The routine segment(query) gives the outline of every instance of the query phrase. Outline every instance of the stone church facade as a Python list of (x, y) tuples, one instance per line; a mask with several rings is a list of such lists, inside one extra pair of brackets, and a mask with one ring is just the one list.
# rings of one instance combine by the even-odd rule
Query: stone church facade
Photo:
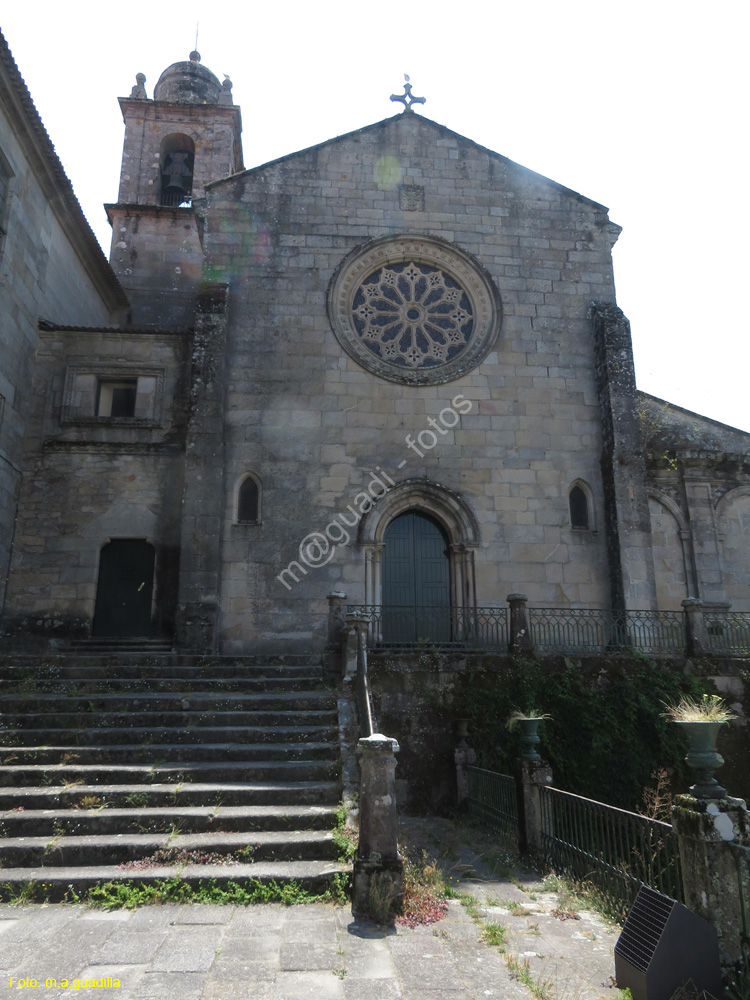
[[(255, 168), (243, 168), (240, 114), (227, 79), (222, 85), (194, 54), (164, 71), (149, 98), (140, 75), (130, 97), (121, 100), (125, 137), (118, 201), (107, 208), (113, 231), (110, 262), (128, 313), (50, 311), (38, 328), (3, 621), (4, 633), (56, 637), (138, 635), (171, 636), (179, 648), (228, 653), (320, 650), (325, 642), (327, 595), (334, 590), (367, 607), (438, 609), (431, 621), (450, 620), (450, 609), (504, 606), (507, 594), (521, 591), (535, 607), (675, 610), (686, 597), (698, 597), (711, 607), (749, 611), (750, 558), (742, 536), (750, 520), (750, 436), (636, 391), (628, 322), (617, 307), (611, 256), (619, 231), (604, 207), (431, 121), (409, 107), (384, 121)], [(444, 622), (412, 637), (440, 641)]]

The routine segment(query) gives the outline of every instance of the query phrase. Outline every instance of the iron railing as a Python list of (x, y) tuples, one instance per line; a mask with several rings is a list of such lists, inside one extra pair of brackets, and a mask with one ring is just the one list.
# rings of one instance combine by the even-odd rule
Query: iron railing
[(508, 609), (490, 607), (366, 606), (350, 606), (347, 612), (365, 615), (369, 620), (369, 645), (398, 647), (405, 646), (437, 645), (447, 647), (506, 650), (508, 645)]
[(624, 917), (632, 904), (641, 885), (646, 885), (682, 902), (682, 883), (677, 839), (670, 824), (639, 815), (554, 788), (542, 787), (540, 791), (542, 822), (542, 847), (545, 861), (556, 871), (580, 882), (592, 884), (605, 899), (613, 911)]
[(607, 610), (591, 609), (548, 609), (528, 608), (530, 634), (532, 645), (540, 651), (599, 652), (624, 648), (633, 649), (646, 653), (660, 653), (683, 652), (686, 642), (683, 612), (655, 611), (629, 611), (616, 614)]
[[(684, 654), (687, 648), (686, 616), (680, 611), (630, 611), (615, 613), (604, 609), (526, 608), (531, 645), (536, 651), (578, 654), (597, 653), (627, 649), (649, 654)], [(509, 608), (494, 607), (369, 606), (350, 604), (348, 611), (364, 615), (368, 620), (368, 645), (382, 647), (400, 647), (432, 645), (450, 648), (507, 650), (510, 636)], [(750, 612), (704, 612), (703, 616), (709, 651), (719, 654), (750, 655)]]
[(744, 612), (702, 612), (709, 650), (718, 653), (750, 654), (750, 613)]
[(471, 766), (466, 768), (468, 779), (468, 801), (470, 813), (507, 839), (516, 839), (518, 834), (518, 815), (516, 782), (514, 777)]
[(364, 631), (357, 629), (356, 633), (357, 649), (355, 684), (355, 696), (361, 737), (366, 738), (375, 734), (377, 730), (377, 723), (369, 680), (367, 656), (367, 643)]

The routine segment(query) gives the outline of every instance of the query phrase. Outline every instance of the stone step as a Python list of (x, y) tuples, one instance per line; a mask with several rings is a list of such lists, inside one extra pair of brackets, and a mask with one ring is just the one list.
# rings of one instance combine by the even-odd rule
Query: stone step
[[(162, 864), (193, 863), (217, 863), (216, 855), (236, 862), (318, 860), (335, 860), (336, 847), (329, 831), (267, 831), (262, 832), (171, 834), (163, 833), (70, 836), (7, 838), (0, 841), (0, 848), (3, 868), (79, 866), (84, 865), (117, 865), (149, 859), (159, 850), (175, 851), (174, 856), (160, 859)], [(201, 857), (178, 856), (180, 852), (200, 852)]]
[(338, 745), (328, 742), (303, 741), (294, 743), (236, 744), (229, 743), (169, 744), (133, 744), (102, 746), (83, 746), (72, 748), (65, 746), (23, 746), (0, 750), (0, 766), (48, 765), (52, 767), (67, 765), (81, 766), (111, 764), (121, 765), (188, 762), (189, 764), (222, 761), (230, 761), (235, 764), (245, 761), (311, 761), (337, 759)]
[(194, 888), (207, 884), (221, 888), (233, 883), (241, 886), (251, 880), (258, 884), (293, 882), (310, 893), (322, 893), (332, 885), (334, 878), (350, 871), (350, 866), (335, 861), (319, 860), (299, 861), (260, 862), (256, 864), (222, 865), (174, 865), (140, 871), (133, 871), (115, 866), (98, 866), (11, 868), (2, 870), (2, 898), (12, 898), (30, 883), (38, 885), (38, 896), (51, 902), (62, 901), (74, 902), (77, 894), (82, 894), (95, 887), (106, 883), (151, 884), (158, 881), (177, 880)]
[[(103, 728), (61, 729), (4, 729), (0, 735), (0, 746), (12, 747), (14, 751), (54, 747), (64, 752), (76, 747), (95, 747), (118, 746), (126, 744), (164, 746), (169, 740), (180, 746), (218, 743), (222, 741), (236, 745), (289, 743), (287, 744), (336, 742), (338, 734), (335, 726), (236, 726), (214, 727), (193, 725), (189, 728), (136, 727), (128, 726)], [(34, 748), (28, 744), (32, 735), (34, 740)], [(49, 716), (43, 716), (44, 721), (49, 721)], [(0, 760), (5, 759), (0, 750)]]
[(212, 807), (254, 805), (284, 805), (297, 806), (319, 804), (335, 805), (340, 799), (340, 787), (338, 781), (285, 780), (280, 775), (280, 780), (259, 781), (191, 782), (180, 784), (157, 782), (146, 784), (142, 783), (22, 786), (0, 786), (0, 811), (5, 812), (20, 808), (24, 809), (85, 808), (102, 806), (119, 808), (208, 806)]
[(271, 711), (215, 711), (195, 712), (188, 710), (169, 712), (156, 711), (122, 712), (70, 712), (60, 711), (53, 713), (3, 713), (3, 722), (6, 729), (0, 730), (0, 743), (4, 742), (2, 733), (16, 729), (23, 731), (47, 730), (51, 721), (75, 734), (76, 732), (87, 733), (93, 729), (110, 728), (116, 729), (145, 728), (154, 731), (174, 729), (185, 731), (191, 728), (211, 727), (215, 728), (251, 726), (273, 728), (281, 722), (286, 723), (293, 722), (299, 726), (332, 725), (336, 723), (336, 712), (332, 707), (312, 710), (295, 709), (292, 714), (288, 709)]
[[(310, 657), (186, 657), (158, 650), (155, 645), (91, 643), (74, 656), (41, 661), (32, 657), (0, 657), (0, 766), (0, 883), (5, 887), (30, 881), (43, 882), (47, 898), (61, 898), (106, 880), (147, 881), (171, 877), (196, 884), (208, 878), (222, 884), (240, 878), (297, 879), (311, 889), (322, 888), (340, 870), (332, 834), (340, 792), (337, 701), (321, 666)], [(161, 869), (150, 867), (156, 853)]]
[(5, 838), (44, 837), (48, 840), (62, 832), (67, 835), (134, 833), (169, 833), (177, 829), (181, 832), (206, 833), (281, 830), (331, 830), (336, 824), (336, 809), (332, 806), (315, 805), (303, 806), (230, 806), (191, 806), (151, 808), (132, 807), (123, 809), (100, 807), (88, 809), (25, 809), (0, 812), (0, 830)]
[(122, 678), (116, 677), (71, 679), (64, 681), (57, 679), (24, 680), (0, 679), (0, 697), (7, 698), (14, 696), (28, 699), (43, 694), (53, 694), (57, 697), (76, 698), (87, 698), (93, 695), (121, 693), (135, 695), (145, 692), (182, 694), (196, 692), (209, 694), (234, 693), (300, 693), (327, 689), (324, 679), (307, 673), (296, 677), (246, 677), (233, 675), (222, 678), (143, 676), (135, 678)]
[(130, 712), (149, 711), (174, 712), (247, 711), (256, 710), (292, 712), (335, 708), (335, 697), (328, 689), (317, 691), (265, 693), (193, 692), (183, 698), (180, 694), (141, 692), (132, 694), (100, 693), (79, 697), (48, 693), (24, 695), (11, 694), (3, 697), (4, 712), (23, 713), (34, 707), (36, 714), (76, 712)]
[(9, 667), (52, 671), (74, 665), (87, 668), (91, 666), (111, 668), (119, 666), (144, 666), (149, 667), (167, 665), (182, 667), (197, 666), (208, 672), (229, 665), (240, 666), (244, 669), (267, 666), (290, 667), (306, 666), (321, 669), (320, 658), (310, 654), (286, 655), (261, 654), (253, 655), (218, 655), (206, 656), (198, 654), (170, 653), (162, 652), (150, 655), (139, 652), (114, 652), (46, 654), (42, 657), (37, 653), (0, 653), (0, 673)]
[(3, 664), (0, 658), (0, 678), (9, 682), (66, 681), (107, 680), (111, 679), (134, 680), (156, 676), (164, 678), (220, 680), (226, 678), (288, 679), (293, 680), (303, 677), (312, 677), (318, 680), (325, 677), (325, 673), (320, 665), (304, 664), (239, 663), (234, 661), (212, 663), (208, 665), (197, 663), (186, 663), (182, 660), (171, 662), (164, 659), (151, 663), (98, 664), (93, 662), (65, 661), (51, 665), (20, 664)]
[(68, 764), (55, 766), (11, 764), (0, 768), (0, 787), (52, 784), (113, 784), (126, 783), (169, 782), (176, 784), (195, 781), (200, 783), (232, 781), (246, 779), (252, 781), (313, 781), (332, 780), (337, 775), (338, 761), (319, 761), (301, 760), (277, 761), (265, 759), (261, 761), (228, 761), (221, 763), (186, 761), (173, 764), (132, 765), (86, 765)]

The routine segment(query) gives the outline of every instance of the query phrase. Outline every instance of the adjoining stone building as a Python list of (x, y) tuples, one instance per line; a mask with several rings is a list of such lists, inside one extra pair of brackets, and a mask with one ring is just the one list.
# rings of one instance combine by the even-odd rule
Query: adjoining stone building
[[(750, 515), (750, 435), (665, 404), (636, 391), (628, 323), (616, 305), (611, 252), (619, 233), (604, 207), (417, 114), (408, 104), (394, 117), (252, 169), (243, 168), (240, 113), (230, 93), (194, 54), (164, 71), (149, 99), (140, 74), (130, 97), (121, 99), (126, 134), (118, 202), (107, 206), (113, 232), (109, 289), (111, 309), (80, 297), (76, 313), (51, 303), (42, 310), (25, 431), (23, 470), (4, 618), (5, 632), (58, 636), (172, 634), (179, 647), (241, 654), (262, 650), (320, 650), (325, 640), (327, 593), (341, 590), (356, 605), (439, 609), (425, 630), (382, 619), (393, 638), (441, 640), (451, 609), (503, 605), (509, 591), (524, 591), (532, 605), (554, 608), (674, 609), (689, 595), (719, 607), (749, 610), (750, 559), (741, 536)], [(117, 316), (122, 287), (129, 298), (128, 315)]]
[(0, 606), (7, 578), (16, 507), (24, 465), (23, 444), (32, 410), (31, 390), (40, 322), (53, 317), (57, 323), (115, 325), (128, 303), (89, 226), (5, 42), (0, 33), (0, 517)]

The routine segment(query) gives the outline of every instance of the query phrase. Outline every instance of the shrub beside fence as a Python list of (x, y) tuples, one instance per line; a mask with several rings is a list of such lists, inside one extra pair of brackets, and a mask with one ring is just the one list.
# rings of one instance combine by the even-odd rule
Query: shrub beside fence
[(625, 916), (642, 884), (682, 902), (682, 882), (677, 844), (671, 824), (656, 820), (553, 788), (541, 788), (542, 842), (544, 860), (556, 871), (580, 882), (592, 884), (606, 900), (612, 910)]

